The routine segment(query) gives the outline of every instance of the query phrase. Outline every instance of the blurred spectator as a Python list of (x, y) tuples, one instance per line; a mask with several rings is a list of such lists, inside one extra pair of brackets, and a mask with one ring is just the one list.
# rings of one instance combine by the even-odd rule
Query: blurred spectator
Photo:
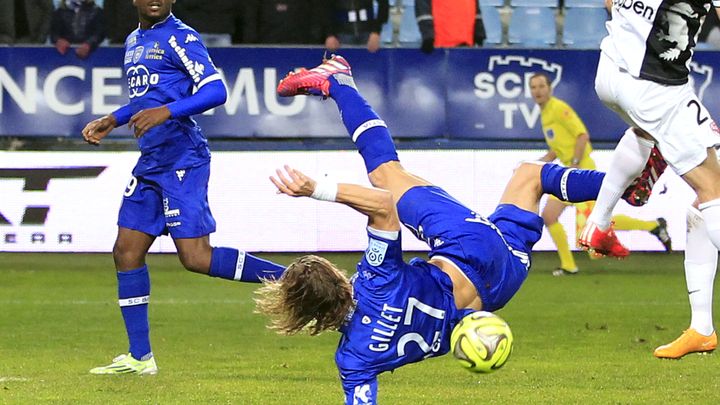
[(713, 12), (709, 12), (706, 17), (698, 37), (698, 42), (707, 44), (707, 47), (711, 48), (720, 49), (720, 21), (717, 14)]
[(124, 44), (127, 37), (131, 32), (138, 28), (138, 13), (131, 0), (105, 0), (103, 8), (107, 25), (107, 33), (110, 44)]
[(60, 3), (60, 7), (53, 12), (51, 28), (51, 40), (60, 54), (65, 55), (71, 44), (80, 44), (75, 50), (76, 55), (83, 60), (91, 54), (105, 38), (105, 27), (103, 10), (95, 4), (94, 0), (64, 0)]
[(321, 24), (316, 23), (318, 16), (323, 16), (327, 12), (326, 7), (327, 0), (244, 0), (245, 6), (243, 25), (243, 35), (242, 42), (260, 44), (322, 44)]
[(383, 25), (388, 21), (389, 11), (389, 0), (333, 0), (330, 9), (328, 29), (325, 45), (328, 50), (333, 51), (339, 48), (343, 44), (366, 45), (369, 52), (376, 52), (380, 47), (380, 33)]
[(0, 0), (0, 43), (5, 43), (9, 44), (18, 43), (45, 43), (50, 29), (50, 19), (52, 14), (53, 6), (52, 0)]
[(235, 34), (236, 26), (236, 17), (239, 11), (242, 7), (243, 0), (179, 0), (173, 7), (173, 13), (185, 23), (195, 29), (201, 34), (204, 44), (209, 47), (220, 47), (232, 45), (232, 38)]
[(422, 52), (431, 53), (435, 47), (482, 46), (486, 36), (480, 8), (478, 0), (416, 0), (416, 14), (418, 25), (422, 35)]

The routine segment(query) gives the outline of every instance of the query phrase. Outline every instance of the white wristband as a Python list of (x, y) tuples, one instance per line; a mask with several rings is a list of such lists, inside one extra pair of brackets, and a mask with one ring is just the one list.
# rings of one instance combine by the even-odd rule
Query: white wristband
[(323, 201), (330, 201), (334, 202), (336, 199), (338, 188), (338, 183), (334, 182), (325, 179), (316, 182), (315, 188), (311, 196), (312, 198)]

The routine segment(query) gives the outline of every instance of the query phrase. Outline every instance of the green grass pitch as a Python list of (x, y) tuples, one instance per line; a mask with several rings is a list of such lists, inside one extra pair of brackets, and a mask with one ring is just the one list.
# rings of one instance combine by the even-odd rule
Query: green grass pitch
[[(110, 255), (64, 254), (4, 254), (0, 254), (0, 404), (56, 403), (61, 404), (342, 404), (342, 393), (332, 359), (338, 336), (330, 332), (314, 338), (306, 336), (280, 337), (265, 329), (265, 318), (253, 313), (252, 293), (256, 286), (212, 279), (183, 271), (174, 255), (156, 255), (149, 257), (152, 285), (150, 313), (152, 343), (161, 372), (155, 376), (91, 376), (86, 372), (128, 349), (116, 298), (116, 282)], [(658, 360), (651, 355), (654, 347), (675, 338), (690, 322), (682, 265), (682, 254), (636, 253), (623, 262), (611, 260), (592, 261), (577, 253), (582, 272), (579, 276), (555, 278), (550, 274), (557, 260), (553, 253), (537, 253), (528, 281), (506, 308), (497, 312), (509, 322), (515, 337), (514, 352), (505, 367), (492, 375), (475, 375), (463, 370), (450, 355), (408, 366), (380, 376), (380, 404), (720, 404), (720, 356), (693, 354), (680, 361)], [(346, 269), (352, 269), (360, 253), (328, 255)], [(261, 255), (286, 264), (295, 255)]]

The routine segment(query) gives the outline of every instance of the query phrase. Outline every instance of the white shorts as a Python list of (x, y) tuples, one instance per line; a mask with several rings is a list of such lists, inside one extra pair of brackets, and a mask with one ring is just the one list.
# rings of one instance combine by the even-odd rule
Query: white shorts
[(618, 114), (628, 124), (643, 129), (654, 137), (662, 154), (667, 162), (678, 175), (683, 175), (700, 164), (708, 157), (707, 148), (720, 146), (720, 131), (705, 107), (696, 96), (692, 86), (689, 82), (683, 85), (664, 85), (652, 81), (635, 78), (626, 71), (621, 69), (605, 54), (601, 53), (595, 84), (596, 92), (603, 103)]

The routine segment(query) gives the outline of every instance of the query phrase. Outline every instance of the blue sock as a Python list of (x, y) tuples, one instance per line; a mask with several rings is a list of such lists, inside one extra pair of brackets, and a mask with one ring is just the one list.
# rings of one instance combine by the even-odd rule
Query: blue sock
[(117, 272), (119, 304), (124, 321), (129, 341), (129, 352), (135, 359), (140, 360), (146, 359), (152, 356), (149, 338), (148, 308), (150, 289), (150, 280), (147, 265), (140, 268), (128, 271), (121, 272)]
[(344, 124), (353, 141), (356, 145), (365, 163), (368, 174), (385, 162), (399, 160), (394, 144), (385, 123), (353, 86), (341, 83), (333, 76), (329, 78), (330, 84), (330, 96), (335, 100)]
[(555, 164), (547, 163), (541, 168), (541, 184), (544, 193), (552, 194), (563, 201), (574, 202), (580, 202), (596, 200), (605, 174), (594, 170), (576, 169), (569, 168)]
[(236, 249), (221, 247), (214, 247), (212, 253), (211, 263), (209, 275), (213, 277), (217, 277), (230, 280), (258, 283), (263, 279), (279, 279), (284, 272), (286, 268), (282, 266), (266, 260), (261, 259), (245, 252), (239, 251)]

